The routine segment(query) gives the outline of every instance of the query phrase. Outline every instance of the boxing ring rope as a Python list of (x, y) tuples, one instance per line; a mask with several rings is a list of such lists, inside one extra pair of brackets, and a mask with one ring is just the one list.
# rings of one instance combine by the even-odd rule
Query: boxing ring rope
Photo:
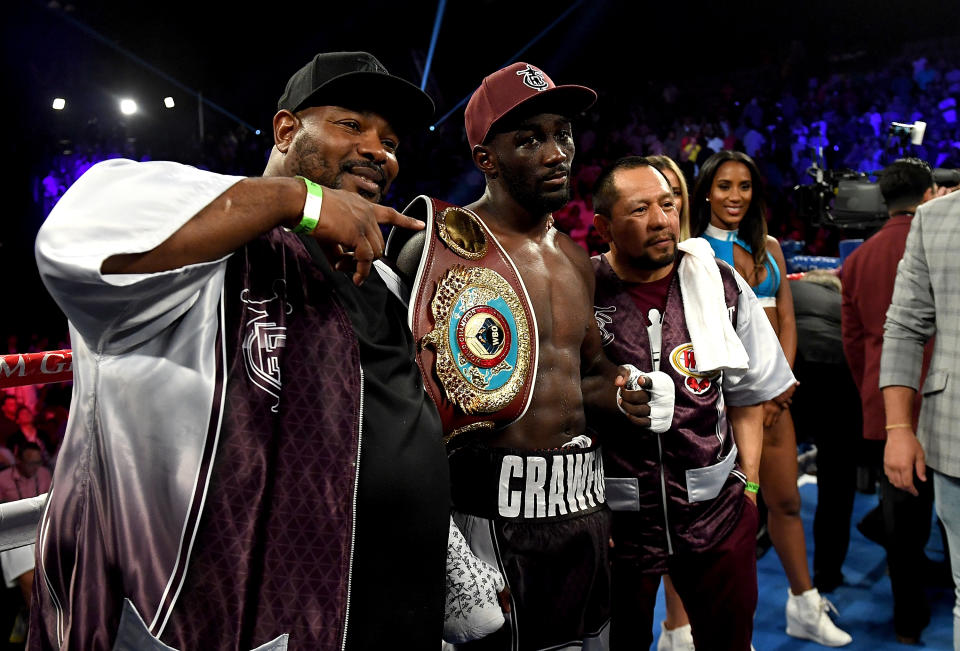
[(72, 379), (72, 350), (57, 350), (35, 353), (11, 354), (0, 356), (0, 389), (26, 385), (68, 381)]
[[(72, 355), (70, 350), (59, 350), (34, 353), (0, 355), (0, 389), (26, 385), (68, 381), (72, 379)], [(31, 544), (36, 541), (37, 529), (45, 505), (47, 493), (38, 496), (0, 504), (0, 552)]]

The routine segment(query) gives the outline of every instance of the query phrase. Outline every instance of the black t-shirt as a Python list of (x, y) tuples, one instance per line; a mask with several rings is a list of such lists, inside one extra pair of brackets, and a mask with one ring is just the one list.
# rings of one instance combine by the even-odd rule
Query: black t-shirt
[(409, 648), (430, 648), (439, 643), (442, 624), (450, 498), (448, 467), (439, 414), (424, 390), (421, 375), (414, 359), (415, 345), (406, 320), (406, 308), (388, 289), (375, 269), (360, 287), (354, 286), (351, 274), (333, 270), (313, 239), (303, 238), (313, 257), (335, 288), (338, 299), (352, 322), (358, 342), (363, 375), (364, 393), (354, 559), (351, 589), (348, 647), (355, 649), (378, 648), (384, 641), (402, 639)]

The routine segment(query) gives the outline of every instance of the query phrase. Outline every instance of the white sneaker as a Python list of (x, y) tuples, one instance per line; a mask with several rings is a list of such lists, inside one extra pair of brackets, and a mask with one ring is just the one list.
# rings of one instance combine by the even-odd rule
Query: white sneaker
[(685, 625), (672, 630), (666, 628), (664, 622), (661, 622), (661, 633), (657, 645), (657, 651), (695, 651), (694, 641), (692, 635), (692, 629), (690, 624)]
[(847, 633), (836, 626), (830, 617), (828, 611), (838, 612), (834, 605), (828, 600), (820, 595), (815, 587), (799, 595), (793, 595), (788, 588), (788, 600), (786, 606), (786, 633), (793, 637), (810, 640), (827, 647), (837, 647), (844, 646), (852, 642), (852, 637)]

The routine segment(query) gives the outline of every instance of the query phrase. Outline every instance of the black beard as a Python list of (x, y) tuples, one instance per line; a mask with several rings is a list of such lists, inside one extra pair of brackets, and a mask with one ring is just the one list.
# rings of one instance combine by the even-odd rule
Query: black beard
[(327, 187), (339, 189), (342, 184), (342, 174), (330, 166), (323, 157), (314, 143), (310, 138), (302, 137), (294, 139), (292, 147), (296, 155), (297, 167), (295, 173), (311, 180), (316, 183)]
[[(336, 168), (331, 167), (323, 157), (316, 146), (307, 138), (299, 138), (294, 141), (293, 148), (297, 156), (297, 169), (294, 174), (303, 176), (323, 186), (335, 189), (341, 189), (343, 181), (343, 175), (351, 172), (356, 167), (366, 167), (378, 170), (383, 180), (384, 174), (383, 169), (373, 163), (364, 160), (346, 161), (342, 163)], [(380, 189), (379, 193), (371, 193), (362, 189), (358, 189), (359, 195), (373, 202), (378, 202), (384, 197), (385, 181), (381, 180), (379, 184)]]
[(569, 203), (571, 196), (571, 192), (568, 185), (563, 191), (553, 196), (541, 196), (540, 206), (543, 212), (550, 213), (561, 209)]
[(672, 254), (658, 259), (654, 259), (648, 255), (630, 258), (630, 264), (633, 268), (647, 271), (659, 269), (669, 265), (675, 261), (677, 253), (675, 248)]
[(358, 161), (345, 161), (340, 166), (340, 173), (336, 175), (337, 189), (342, 183), (342, 178), (344, 173), (352, 173), (355, 168), (362, 167), (374, 170), (380, 175), (381, 179), (377, 184), (380, 188), (378, 193), (371, 193), (363, 189), (358, 189), (358, 193), (363, 197), (378, 204), (385, 194), (385, 174), (382, 168), (378, 165), (364, 160)]
[(507, 170), (502, 171), (508, 190), (512, 198), (532, 215), (542, 215), (556, 211), (565, 206), (570, 200), (570, 189), (569, 182), (562, 190), (546, 195), (538, 183), (531, 187), (523, 182), (522, 175), (513, 173)]

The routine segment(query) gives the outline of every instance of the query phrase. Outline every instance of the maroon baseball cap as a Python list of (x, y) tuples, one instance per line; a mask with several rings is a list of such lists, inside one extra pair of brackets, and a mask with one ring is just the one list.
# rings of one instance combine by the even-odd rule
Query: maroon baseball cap
[(596, 92), (584, 86), (574, 85), (557, 86), (541, 69), (524, 62), (517, 62), (487, 76), (471, 97), (465, 110), (465, 126), (469, 145), (472, 149), (483, 142), (494, 124), (516, 108), (534, 102), (545, 111), (553, 112), (570, 117), (574, 117), (594, 104), (597, 98)]

